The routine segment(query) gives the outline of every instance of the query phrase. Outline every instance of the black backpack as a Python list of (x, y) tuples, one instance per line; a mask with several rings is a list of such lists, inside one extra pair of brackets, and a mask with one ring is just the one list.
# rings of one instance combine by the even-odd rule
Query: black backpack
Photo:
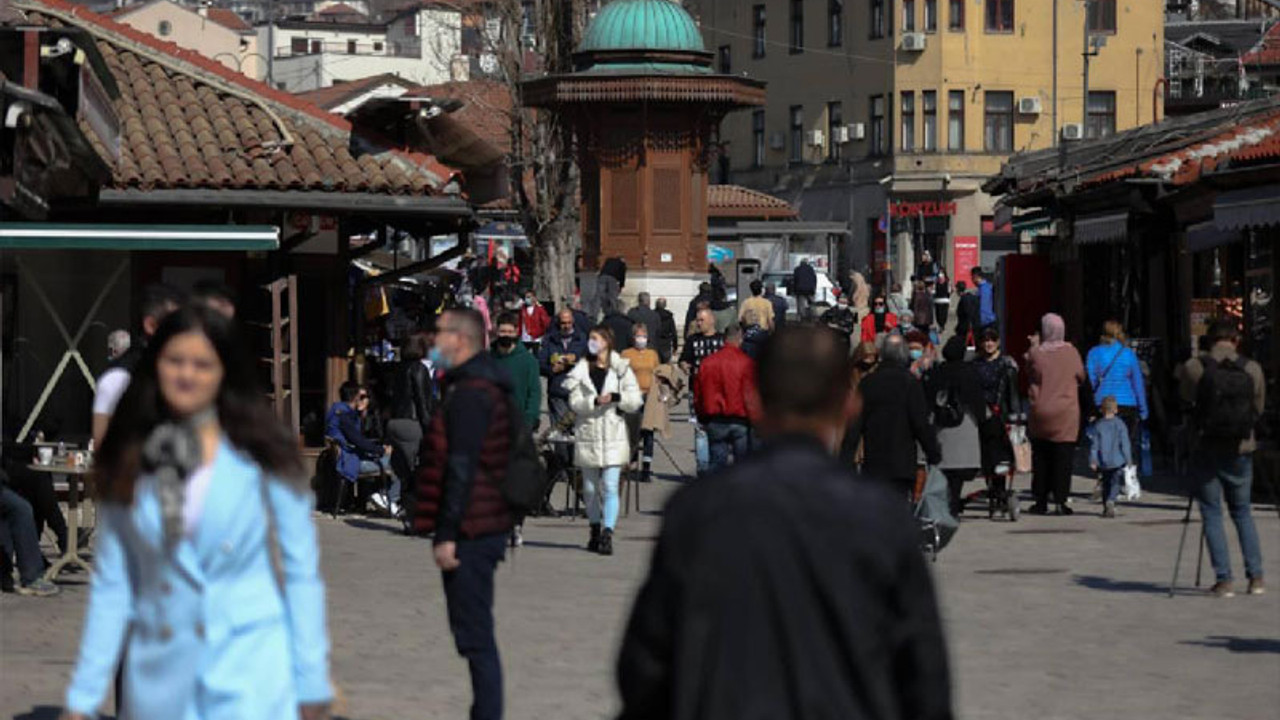
[(1216, 361), (1208, 357), (1201, 358), (1204, 371), (1196, 390), (1196, 413), (1199, 421), (1200, 435), (1203, 439), (1238, 442), (1248, 439), (1252, 434), (1258, 419), (1254, 401), (1254, 389), (1253, 378), (1244, 370), (1244, 359)]
[(965, 411), (960, 401), (959, 394), (954, 388), (948, 387), (938, 391), (934, 401), (933, 420), (935, 426), (941, 428), (952, 428), (960, 426), (964, 421)]

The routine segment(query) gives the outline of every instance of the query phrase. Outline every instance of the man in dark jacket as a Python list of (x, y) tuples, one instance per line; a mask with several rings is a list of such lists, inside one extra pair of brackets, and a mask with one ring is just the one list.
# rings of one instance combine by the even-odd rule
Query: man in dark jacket
[(904, 340), (899, 334), (885, 337), (880, 367), (862, 380), (860, 387), (863, 406), (857, 429), (864, 442), (864, 459), (862, 470), (865, 475), (895, 482), (905, 494), (914, 489), (917, 461), (917, 445), (924, 450), (928, 464), (935, 465), (942, 461), (935, 431), (930, 423), (922, 384), (908, 370), (909, 360)]
[(668, 504), (648, 576), (636, 600), (617, 665), (624, 720), (736, 720), (747, 717), (786, 720), (809, 718), (947, 720), (952, 717), (946, 648), (933, 589), (907, 506), (883, 483), (857, 481), (852, 471), (832, 457), (832, 441), (840, 436), (854, 404), (847, 358), (824, 328), (788, 327), (780, 330), (763, 349), (758, 372), (766, 445), (726, 472), (682, 488)]
[[(650, 337), (658, 341), (653, 344), (653, 348), (659, 353), (660, 358), (665, 362), (667, 357), (662, 355), (661, 344), (661, 318), (656, 310), (651, 306), (651, 295), (647, 292), (641, 292), (637, 297), (637, 305), (627, 313), (628, 319), (634, 324), (644, 324)], [(625, 349), (626, 346), (619, 345), (618, 347)]]
[(684, 327), (684, 338), (688, 338), (691, 335), (699, 331), (694, 325), (701, 305), (704, 303), (709, 307), (713, 299), (713, 292), (710, 283), (703, 283), (700, 284), (698, 293), (690, 302), (686, 312), (686, 317)]
[(658, 298), (655, 311), (659, 318), (659, 328), (657, 336), (658, 342), (656, 348), (663, 363), (668, 363), (674, 355), (679, 341), (678, 330), (673, 313), (669, 310), (666, 298)]
[(568, 309), (562, 309), (557, 317), (557, 323), (545, 336), (539, 354), (539, 361), (541, 373), (548, 378), (548, 402), (552, 424), (558, 423), (569, 411), (568, 401), (569, 391), (563, 386), (568, 374), (579, 360), (587, 354), (587, 334), (576, 329), (574, 313)]
[(420, 534), (433, 533), (434, 559), (442, 574), (449, 621), (458, 653), (468, 660), (474, 694), (470, 717), (476, 720), (496, 720), (503, 715), (502, 671), (492, 615), (495, 568), (505, 555), (506, 538), (514, 522), (499, 487), (509, 461), (511, 429), (510, 381), (501, 367), (483, 347), (485, 328), (482, 316), (473, 309), (454, 309), (442, 315), (435, 343), (446, 373), (444, 400), (425, 441), (425, 458), (418, 479), (415, 528)]
[(957, 321), (955, 334), (971, 345), (969, 334), (973, 333), (975, 341), (980, 325), (980, 299), (976, 288), (967, 288), (966, 283), (959, 280), (956, 284), (956, 290), (960, 297), (957, 309)]
[[(407, 338), (401, 350), (401, 359), (393, 369), (388, 396), (389, 419), (386, 425), (387, 439), (392, 448), (391, 463), (397, 477), (408, 479), (414, 477), (419, 460), (421, 444), (437, 405), (435, 381), (423, 361), (431, 349), (425, 333), (414, 333)], [(409, 511), (412, 507), (412, 501), (403, 495), (412, 492), (412, 482), (401, 488), (402, 508)], [(406, 517), (406, 531), (411, 526)]]
[(602, 304), (603, 316), (601, 323), (612, 331), (614, 338), (614, 348), (625, 349), (632, 345), (632, 329), (634, 324), (632, 320), (622, 312), (622, 302), (617, 299)]
[(741, 461), (752, 448), (751, 426), (760, 414), (756, 386), (755, 362), (741, 349), (743, 332), (740, 326), (733, 325), (726, 332), (723, 348), (705, 359), (697, 373), (694, 388), (697, 417), (706, 429), (710, 461), (709, 472), (729, 467), (731, 454), (735, 462)]
[(791, 294), (795, 297), (797, 305), (797, 315), (801, 321), (809, 319), (812, 304), (817, 291), (817, 281), (816, 272), (807, 259), (803, 259), (793, 272)]
[(786, 320), (788, 311), (788, 304), (785, 298), (777, 294), (776, 283), (771, 282), (766, 284), (765, 289), (765, 297), (774, 307), (775, 326), (780, 326), (784, 324)]

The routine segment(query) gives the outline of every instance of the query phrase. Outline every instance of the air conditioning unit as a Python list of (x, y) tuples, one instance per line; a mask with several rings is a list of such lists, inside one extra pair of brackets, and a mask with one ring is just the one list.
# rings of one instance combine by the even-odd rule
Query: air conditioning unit
[(1041, 99), (1037, 96), (1032, 97), (1024, 97), (1019, 99), (1018, 108), (1019, 113), (1025, 115), (1039, 115), (1042, 111)]
[(849, 141), (861, 141), (865, 139), (866, 131), (865, 123), (853, 123), (846, 126), (848, 133)]
[(926, 34), (917, 32), (910, 32), (902, 34), (901, 50), (911, 52), (920, 52), (925, 50), (926, 46)]
[(1085, 135), (1084, 126), (1078, 123), (1068, 123), (1063, 126), (1062, 131), (1062, 139), (1068, 141), (1076, 141), (1083, 140)]
[(775, 132), (770, 135), (769, 144), (770, 149), (775, 150), (783, 150), (785, 147), (785, 135), (781, 132)]
[(849, 130), (847, 126), (841, 126), (832, 129), (832, 142), (838, 144), (844, 144), (849, 142), (850, 140)]
[(824, 146), (825, 135), (822, 130), (814, 130), (806, 133), (805, 136), (806, 144), (813, 146)]

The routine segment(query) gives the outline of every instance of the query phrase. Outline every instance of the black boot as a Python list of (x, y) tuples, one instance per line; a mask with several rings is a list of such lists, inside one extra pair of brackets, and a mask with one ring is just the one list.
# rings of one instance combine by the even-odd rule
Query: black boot
[(643, 483), (647, 483), (651, 482), (651, 468), (650, 463), (644, 462), (643, 464), (639, 481)]
[(1061, 516), (1069, 516), (1074, 514), (1074, 512), (1068, 505), (1064, 503), (1057, 504), (1057, 514)]
[(590, 538), (586, 549), (591, 552), (598, 552), (601, 545), (601, 525), (597, 523), (590, 524)]
[(599, 541), (599, 554), (605, 556), (609, 556), (613, 554), (613, 529), (605, 529), (601, 535)]

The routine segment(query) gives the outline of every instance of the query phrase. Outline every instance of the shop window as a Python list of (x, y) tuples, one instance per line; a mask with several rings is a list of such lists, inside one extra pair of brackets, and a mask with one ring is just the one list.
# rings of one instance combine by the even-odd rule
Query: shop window
[(904, 32), (914, 32), (916, 28), (916, 4), (915, 0), (902, 0), (903, 16), (902, 27)]
[(1090, 91), (1088, 99), (1088, 105), (1086, 131), (1086, 137), (1090, 139), (1110, 137), (1116, 133), (1116, 94), (1112, 91)]
[(828, 0), (828, 46), (833, 47), (840, 47), (843, 43), (843, 20), (844, 0)]
[(842, 145), (837, 139), (837, 134), (843, 125), (842, 110), (842, 102), (835, 101), (827, 103), (828, 130), (827, 134), (828, 144), (828, 161), (839, 162), (841, 155)]
[(887, 21), (888, 17), (886, 9), (886, 0), (871, 0), (870, 9), (870, 38), (875, 39), (884, 38), (888, 34)]
[(871, 96), (870, 105), (870, 131), (871, 137), (870, 149), (872, 155), (883, 155), (887, 153), (888, 143), (885, 110), (885, 96)]
[(937, 115), (937, 91), (927, 90), (922, 92), (921, 96), (923, 120), (923, 151), (928, 152), (937, 152), (937, 134), (938, 136)]
[(985, 95), (985, 124), (984, 128), (985, 148), (986, 152), (1009, 153), (1013, 151), (1013, 140), (1014, 104), (1013, 93), (1008, 91), (987, 91)]
[(1088, 27), (1090, 33), (1103, 34), (1114, 34), (1117, 29), (1117, 5), (1116, 0), (1091, 0), (1088, 5)]
[(901, 127), (900, 135), (901, 151), (906, 152), (914, 152), (915, 148), (915, 93), (911, 91), (903, 91), (901, 95), (901, 111), (900, 115)]
[(986, 31), (990, 33), (1012, 33), (1014, 29), (1015, 5), (1015, 0), (986, 0)]
[(948, 149), (952, 152), (962, 152), (965, 148), (965, 92), (961, 90), (953, 90), (948, 92)]
[(766, 155), (766, 130), (765, 111), (761, 109), (753, 111), (752, 118), (753, 144), (753, 168), (760, 168), (764, 166)]
[(965, 24), (965, 0), (949, 0), (949, 11), (948, 26), (950, 30), (957, 31), (963, 31)]
[(753, 6), (752, 19), (753, 17), (753, 58), (764, 58), (766, 55), (766, 6), (762, 4)]
[(803, 162), (804, 135), (803, 116), (803, 110), (802, 106), (791, 106), (789, 112), (790, 124), (789, 128), (790, 134), (790, 160), (793, 164)]
[(804, 0), (791, 0), (790, 7), (790, 45), (789, 49), (792, 54), (798, 54), (804, 52), (804, 19), (803, 10)]
[(928, 33), (933, 33), (937, 31), (938, 21), (938, 0), (924, 0), (924, 30)]

